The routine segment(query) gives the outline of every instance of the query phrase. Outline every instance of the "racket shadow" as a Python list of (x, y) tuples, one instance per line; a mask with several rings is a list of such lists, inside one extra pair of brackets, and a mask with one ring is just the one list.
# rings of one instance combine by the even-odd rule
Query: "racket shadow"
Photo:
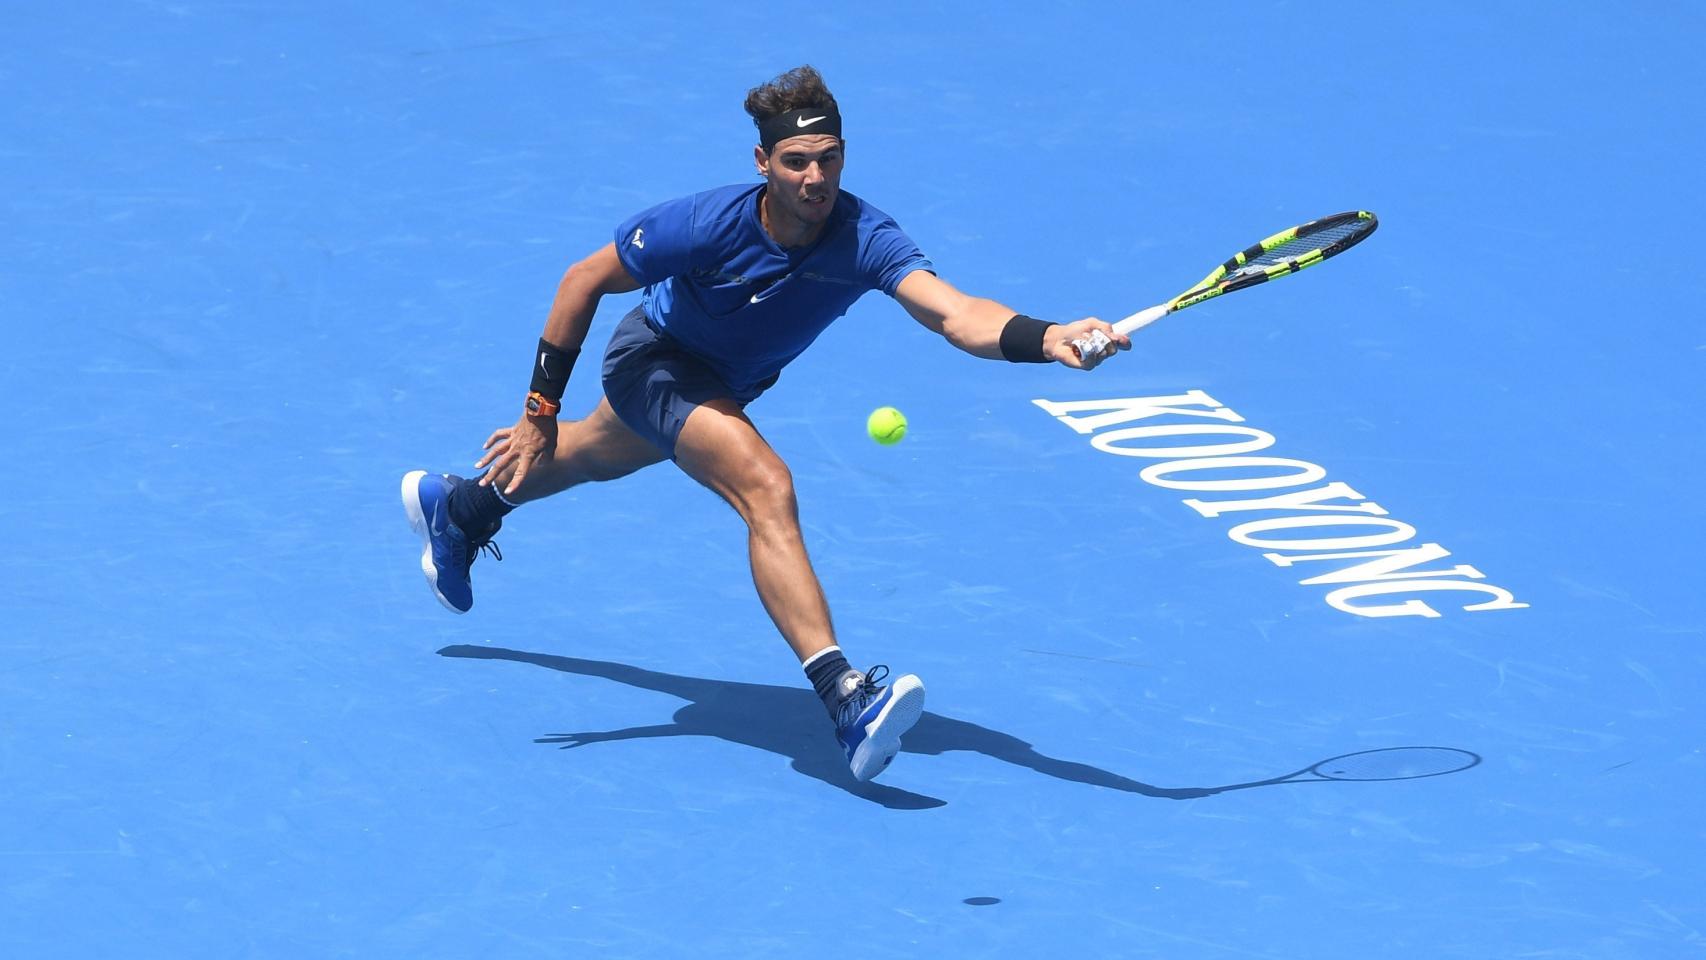
[[(535, 742), (567, 749), (599, 743), (648, 738), (691, 736), (713, 737), (786, 757), (796, 772), (890, 809), (928, 809), (946, 805), (946, 801), (879, 783), (854, 780), (831, 735), (821, 703), (810, 689), (675, 675), (619, 663), (472, 645), (450, 645), (437, 652), (446, 657), (520, 662), (582, 676), (597, 677), (687, 700), (665, 723), (616, 730), (554, 734), (537, 738)], [(1094, 766), (1047, 756), (1013, 735), (926, 711), (904, 741), (903, 754), (939, 755), (952, 751), (974, 752), (1057, 779), (1162, 799), (1197, 799), (1229, 791), (1282, 783), (1284, 778), (1212, 787), (1167, 788), (1144, 783)]]

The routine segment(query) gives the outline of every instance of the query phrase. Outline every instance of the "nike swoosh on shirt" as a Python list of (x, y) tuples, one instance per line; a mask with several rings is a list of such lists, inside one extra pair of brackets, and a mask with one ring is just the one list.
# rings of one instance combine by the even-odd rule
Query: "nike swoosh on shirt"
[(805, 118), (797, 118), (796, 123), (797, 127), (803, 128), (827, 118), (827, 115), (807, 119)]

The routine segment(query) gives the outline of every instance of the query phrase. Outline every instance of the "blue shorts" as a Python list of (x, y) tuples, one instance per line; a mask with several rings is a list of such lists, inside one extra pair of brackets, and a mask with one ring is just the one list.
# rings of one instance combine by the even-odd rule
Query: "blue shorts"
[(681, 347), (677, 341), (651, 327), (641, 307), (636, 307), (619, 322), (609, 341), (603, 364), (603, 385), (606, 397), (620, 421), (673, 459), (679, 435), (689, 415), (701, 404), (717, 398), (729, 398), (744, 407), (777, 381), (776, 375), (742, 392), (731, 388), (703, 359)]

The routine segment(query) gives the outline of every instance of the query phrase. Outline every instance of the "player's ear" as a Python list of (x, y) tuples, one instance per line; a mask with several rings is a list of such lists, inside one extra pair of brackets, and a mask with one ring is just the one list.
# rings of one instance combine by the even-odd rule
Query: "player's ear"
[(768, 156), (763, 149), (761, 145), (754, 145), (754, 159), (758, 174), (762, 177), (767, 177), (767, 171), (769, 160)]

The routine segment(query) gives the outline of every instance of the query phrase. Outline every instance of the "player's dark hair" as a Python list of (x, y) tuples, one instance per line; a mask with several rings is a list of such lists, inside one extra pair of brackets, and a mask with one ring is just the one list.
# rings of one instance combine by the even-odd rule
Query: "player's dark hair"
[(762, 129), (764, 121), (791, 111), (809, 108), (830, 108), (838, 111), (838, 104), (819, 73), (809, 65), (803, 65), (792, 69), (763, 84), (748, 91), (744, 106), (756, 126)]

